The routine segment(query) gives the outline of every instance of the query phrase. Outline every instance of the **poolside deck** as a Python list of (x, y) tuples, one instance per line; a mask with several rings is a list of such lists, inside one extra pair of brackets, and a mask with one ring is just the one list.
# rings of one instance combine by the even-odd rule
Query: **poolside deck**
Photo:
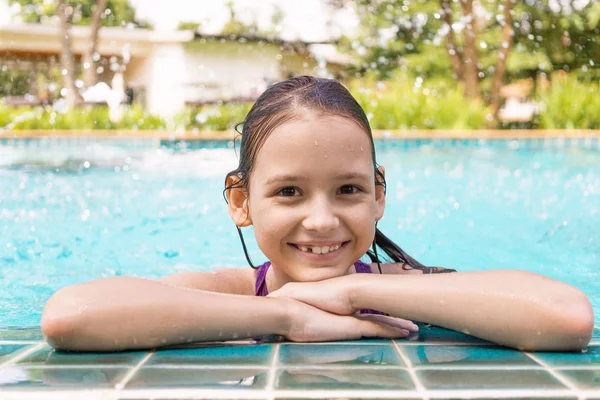
[(490, 399), (497, 398), (600, 399), (600, 327), (595, 328), (593, 341), (585, 353), (538, 353), (522, 352), (493, 345), (474, 337), (422, 324), (420, 334), (414, 334), (407, 340), (370, 340), (307, 344), (279, 342), (252, 344), (241, 342), (210, 344), (202, 347), (114, 353), (75, 353), (55, 352), (44, 343), (38, 328), (0, 328), (0, 398), (4, 400), (19, 399), (145, 399), (149, 398), (174, 399), (235, 399), (387, 398), (435, 399), (464, 398)]

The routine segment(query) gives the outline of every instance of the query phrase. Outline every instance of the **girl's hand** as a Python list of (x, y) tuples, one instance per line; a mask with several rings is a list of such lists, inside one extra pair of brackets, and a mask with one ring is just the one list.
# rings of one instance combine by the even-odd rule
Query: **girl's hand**
[(359, 339), (363, 337), (404, 338), (410, 334), (412, 322), (382, 315), (344, 316), (330, 313), (296, 300), (287, 298), (281, 298), (288, 313), (289, 323), (284, 336), (291, 341), (306, 342)]
[(291, 298), (313, 306), (325, 311), (341, 315), (351, 315), (358, 311), (352, 304), (350, 292), (355, 281), (352, 276), (342, 276), (344, 277), (335, 278), (317, 282), (289, 282), (279, 289), (268, 294), (268, 297), (280, 297)]

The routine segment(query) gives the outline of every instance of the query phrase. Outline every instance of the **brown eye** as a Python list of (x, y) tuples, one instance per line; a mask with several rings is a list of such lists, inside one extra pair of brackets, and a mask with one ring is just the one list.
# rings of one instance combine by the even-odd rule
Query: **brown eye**
[(296, 195), (298, 191), (297, 190), (296, 188), (292, 187), (286, 187), (284, 188), (283, 188), (278, 191), (278, 195), (286, 197), (292, 197)]
[(340, 188), (340, 193), (343, 194), (353, 194), (358, 192), (359, 190), (359, 188), (353, 185), (345, 185)]

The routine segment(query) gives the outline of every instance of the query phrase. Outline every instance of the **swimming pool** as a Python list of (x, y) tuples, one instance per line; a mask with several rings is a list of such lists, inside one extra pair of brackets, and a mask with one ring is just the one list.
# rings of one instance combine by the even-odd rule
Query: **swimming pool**
[[(183, 270), (208, 270), (224, 266), (247, 267), (233, 223), (229, 219), (222, 195), (224, 175), (236, 166), (236, 155), (231, 142), (204, 142), (189, 146), (160, 146), (151, 142), (96, 142), (72, 139), (58, 143), (46, 141), (3, 141), (0, 150), (0, 326), (38, 325), (43, 304), (54, 291), (68, 284), (114, 275), (133, 275), (155, 278)], [(381, 141), (377, 142), (378, 162), (386, 167), (388, 188), (386, 213), (379, 228), (398, 242), (407, 252), (428, 265), (441, 265), (463, 271), (483, 269), (519, 268), (542, 273), (578, 286), (592, 298), (597, 321), (600, 310), (600, 234), (600, 150), (592, 144), (590, 148), (562, 143), (527, 141), (469, 142)], [(263, 260), (251, 236), (247, 234), (253, 260)]]
[[(600, 329), (596, 328), (590, 349), (580, 354), (525, 353), (492, 345), (466, 335), (424, 325), (410, 340), (371, 340), (314, 344), (233, 344), (221, 347), (81, 355), (55, 352), (43, 343), (38, 326), (43, 304), (59, 287), (104, 276), (135, 275), (154, 278), (183, 270), (205, 270), (227, 266), (248, 268), (221, 194), (224, 174), (235, 167), (236, 159), (231, 142), (181, 143), (73, 139), (65, 140), (0, 140), (0, 399), (99, 398), (237, 398), (260, 399), (289, 398), (497, 398), (501, 397), (600, 398)], [(503, 141), (414, 140), (377, 142), (379, 163), (386, 167), (388, 185), (386, 214), (379, 227), (421, 262), (464, 270), (518, 268), (539, 272), (578, 286), (591, 297), (597, 322), (600, 306), (598, 256), (600, 252), (600, 140), (551, 140)], [(251, 257), (258, 262), (262, 257), (250, 239)]]

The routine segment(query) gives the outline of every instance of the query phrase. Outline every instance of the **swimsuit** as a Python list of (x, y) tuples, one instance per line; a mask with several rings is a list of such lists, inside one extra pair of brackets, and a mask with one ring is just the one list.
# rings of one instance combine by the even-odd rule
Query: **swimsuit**
[[(266, 274), (271, 264), (272, 263), (268, 261), (258, 267), (255, 288), (255, 296), (263, 296), (263, 297), (268, 295), (268, 291), (266, 283)], [(359, 260), (354, 263), (356, 273), (372, 273), (371, 268), (369, 265)], [(360, 314), (371, 314), (388, 315), (381, 312), (369, 309), (360, 310)]]

